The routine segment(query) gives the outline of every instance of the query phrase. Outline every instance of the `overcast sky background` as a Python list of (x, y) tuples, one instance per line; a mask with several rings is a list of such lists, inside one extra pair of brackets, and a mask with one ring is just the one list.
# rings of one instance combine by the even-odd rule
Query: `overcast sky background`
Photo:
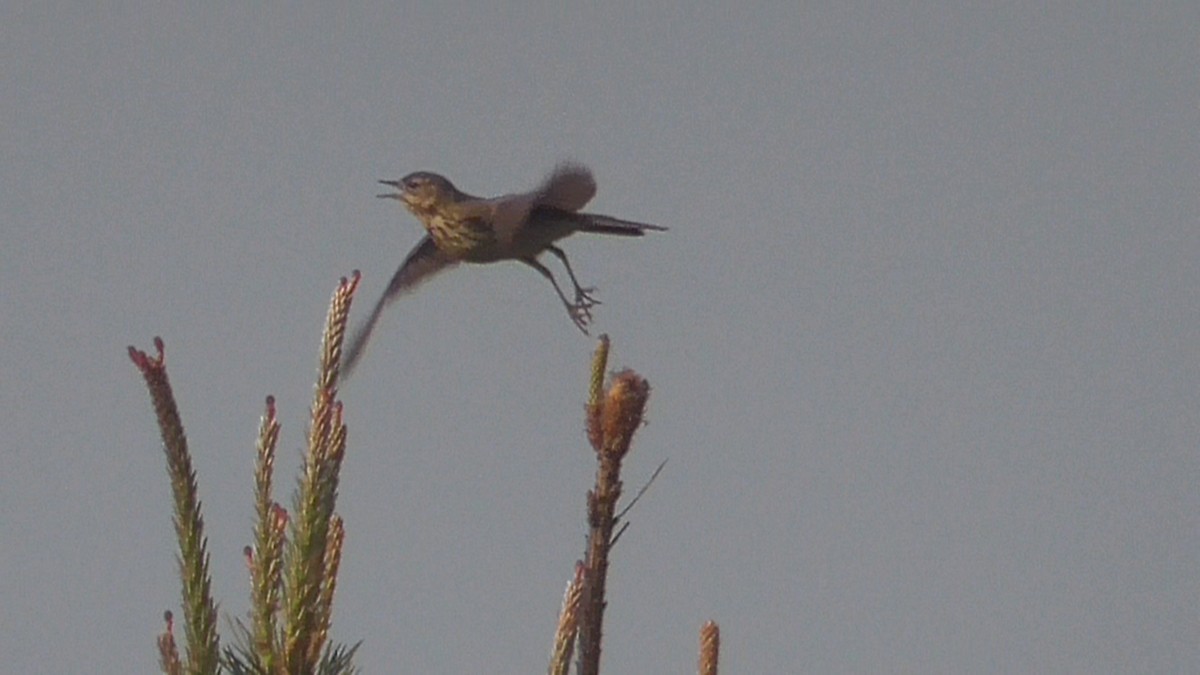
[[(218, 602), (227, 617), (244, 615), (249, 587), (240, 551), (250, 540), (253, 445), (265, 395), (276, 394), (283, 427), (278, 481), (286, 502), (299, 461), (324, 315), (337, 278), (362, 269), (359, 313), (369, 307), (422, 231), (374, 182), (419, 169), (441, 171), (470, 193), (528, 190), (561, 158), (588, 163), (601, 186), (591, 210), (672, 228), (639, 240), (578, 236), (563, 243), (583, 281), (601, 289), (594, 332), (613, 336), (612, 365), (637, 368), (654, 386), (648, 416), (626, 470), (633, 490), (667, 457), (667, 469), (635, 510), (613, 560), (603, 662), (609, 673), (694, 673), (699, 626), (718, 620), (727, 672), (1200, 672), (1200, 104), (1199, 7), (1190, 2), (963, 9), (961, 3), (684, 6), (608, 3), (604, 9), (488, 9), (452, 3), (218, 9), (157, 3), (110, 6), (26, 2), (0, 9), (0, 405), (0, 651), (10, 672), (153, 672), (163, 609), (180, 610), (166, 466), (144, 384), (125, 351), (161, 336), (198, 471)], [(584, 494), (594, 472), (581, 421), (594, 342), (575, 330), (546, 281), (517, 263), (448, 272), (393, 306), (344, 396), (350, 439), (339, 504), (348, 531), (333, 637), (362, 644), (358, 661), (369, 673), (541, 672), (564, 585), (584, 547)]]

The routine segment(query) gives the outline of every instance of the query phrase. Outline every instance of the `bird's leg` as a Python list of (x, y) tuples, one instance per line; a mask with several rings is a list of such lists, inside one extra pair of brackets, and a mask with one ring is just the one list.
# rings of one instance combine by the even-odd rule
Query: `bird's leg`
[(524, 263), (536, 270), (551, 282), (556, 292), (566, 308), (570, 317), (575, 325), (587, 336), (587, 324), (591, 321), (590, 304), (580, 302), (572, 303), (568, 300), (550, 271), (533, 257), (519, 258)]
[(576, 306), (580, 306), (588, 308), (597, 305), (602, 304), (590, 294), (597, 290), (593, 287), (582, 288), (579, 283), (569, 263), (565, 252), (553, 245), (549, 245), (545, 248), (561, 260), (565, 268), (574, 287), (576, 298)]

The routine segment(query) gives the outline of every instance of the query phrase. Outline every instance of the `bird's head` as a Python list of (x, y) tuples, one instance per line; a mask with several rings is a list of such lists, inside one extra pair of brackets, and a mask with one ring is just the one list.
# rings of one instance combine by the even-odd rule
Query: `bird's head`
[(441, 175), (429, 172), (420, 171), (412, 173), (397, 181), (381, 180), (380, 183), (396, 188), (398, 192), (378, 195), (381, 198), (398, 199), (414, 212), (435, 210), (442, 206), (459, 200), (462, 194), (450, 181)]

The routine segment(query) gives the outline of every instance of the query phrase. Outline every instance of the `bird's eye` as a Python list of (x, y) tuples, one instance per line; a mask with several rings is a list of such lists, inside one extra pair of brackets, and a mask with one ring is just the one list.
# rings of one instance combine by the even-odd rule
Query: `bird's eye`
[(410, 190), (415, 190), (422, 186), (423, 182), (420, 178), (415, 177), (404, 180), (405, 187)]

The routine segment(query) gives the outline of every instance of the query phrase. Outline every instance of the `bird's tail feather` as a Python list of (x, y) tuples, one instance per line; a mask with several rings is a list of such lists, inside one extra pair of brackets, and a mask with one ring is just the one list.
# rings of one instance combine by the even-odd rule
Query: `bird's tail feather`
[(586, 232), (627, 236), (641, 236), (647, 231), (666, 231), (667, 227), (618, 219), (610, 216), (591, 214), (587, 214), (588, 221), (581, 231)]

